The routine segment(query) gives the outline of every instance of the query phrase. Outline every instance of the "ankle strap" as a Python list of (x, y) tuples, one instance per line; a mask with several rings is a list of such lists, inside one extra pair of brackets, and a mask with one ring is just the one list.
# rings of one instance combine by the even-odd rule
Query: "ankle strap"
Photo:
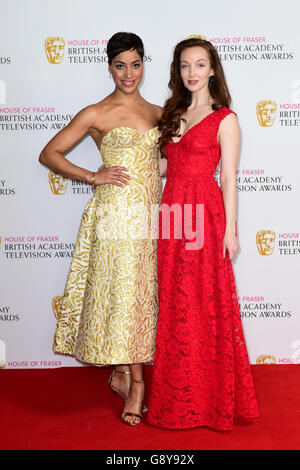
[(135, 380), (132, 380), (132, 382), (137, 383), (144, 383), (144, 380), (143, 379), (139, 381)]
[(115, 369), (115, 373), (127, 374), (131, 374), (131, 372), (129, 371), (120, 371)]

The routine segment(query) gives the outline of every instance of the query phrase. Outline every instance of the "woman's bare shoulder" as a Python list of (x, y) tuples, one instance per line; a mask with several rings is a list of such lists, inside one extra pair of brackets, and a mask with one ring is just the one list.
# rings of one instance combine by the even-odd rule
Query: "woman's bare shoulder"
[(148, 103), (148, 104), (150, 107), (152, 112), (157, 120), (160, 120), (163, 110), (164, 109), (160, 106), (152, 103)]
[(96, 103), (88, 105), (86, 108), (84, 108), (87, 112), (94, 113), (101, 113), (105, 112), (109, 110), (113, 107), (113, 103), (109, 96)]
[(77, 113), (76, 117), (81, 120), (96, 124), (97, 124), (97, 127), (101, 126), (101, 121), (105, 122), (107, 116), (113, 108), (113, 105), (110, 100), (107, 100), (106, 98), (101, 101), (96, 103), (90, 104), (83, 108)]

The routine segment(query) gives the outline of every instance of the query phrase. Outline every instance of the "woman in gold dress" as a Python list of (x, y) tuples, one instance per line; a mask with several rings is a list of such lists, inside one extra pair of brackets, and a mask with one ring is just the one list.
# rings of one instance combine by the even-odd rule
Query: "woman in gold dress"
[[(144, 50), (142, 40), (133, 33), (116, 33), (109, 41), (107, 47), (109, 71), (115, 83), (115, 90), (103, 100), (80, 111), (69, 124), (48, 143), (41, 153), (39, 161), (55, 172), (65, 177), (81, 180), (95, 186), (94, 196), (88, 201), (83, 214), (58, 317), (53, 348), (55, 352), (72, 355), (80, 361), (99, 366), (116, 365), (110, 380), (111, 388), (124, 398), (125, 404), (122, 419), (129, 425), (139, 424), (146, 408), (143, 404), (145, 389), (143, 377), (143, 364), (153, 362), (158, 308), (156, 258), (155, 209), (159, 206), (161, 195), (158, 143), (159, 134), (157, 124), (161, 114), (161, 108), (146, 101), (141, 97), (138, 87), (142, 79)], [(91, 135), (101, 153), (104, 164), (96, 173), (74, 165), (64, 157), (65, 153), (87, 133)]]

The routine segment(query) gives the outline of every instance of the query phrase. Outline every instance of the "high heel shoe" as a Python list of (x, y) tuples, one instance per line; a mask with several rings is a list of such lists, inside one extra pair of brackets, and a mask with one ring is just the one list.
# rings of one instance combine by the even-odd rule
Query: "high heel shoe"
[(114, 370), (111, 375), (109, 379), (109, 384), (112, 390), (117, 393), (123, 398), (123, 399), (125, 403), (128, 397), (121, 391), (112, 386), (112, 381), (116, 373), (125, 374), (131, 374), (131, 372), (129, 371), (121, 371), (114, 369)]
[[(124, 394), (124, 393), (112, 386), (112, 381), (116, 373), (127, 374), (131, 374), (131, 372), (129, 371), (121, 371), (114, 369), (109, 379), (109, 385), (113, 391), (120, 395), (123, 399), (125, 403), (128, 397)], [(143, 414), (147, 412), (148, 410), (147, 406), (144, 403), (143, 408)]]
[[(143, 404), (142, 406), (142, 411), (141, 413), (123, 412), (122, 416), (122, 420), (127, 424), (133, 426), (140, 424), (142, 420), (142, 413), (145, 413), (145, 408)], [(138, 423), (132, 422), (130, 422), (125, 419), (127, 417), (131, 417), (138, 418), (140, 421)], [(144, 380), (137, 381), (133, 380), (134, 383), (144, 383)]]

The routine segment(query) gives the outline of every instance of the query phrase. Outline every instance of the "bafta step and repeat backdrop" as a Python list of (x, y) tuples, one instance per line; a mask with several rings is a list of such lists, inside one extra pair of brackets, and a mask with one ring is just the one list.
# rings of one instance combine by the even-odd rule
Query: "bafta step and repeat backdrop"
[[(114, 90), (113, 81), (109, 78), (105, 49), (109, 37), (117, 31), (133, 31), (141, 36), (145, 44), (145, 75), (141, 90), (142, 95), (151, 102), (163, 105), (168, 93), (169, 68), (174, 44), (191, 35), (200, 35), (211, 41), (219, 52), (233, 99), (232, 108), (237, 112), (242, 131), (241, 155), (236, 176), (239, 203), (238, 212), (238, 231), (241, 250), (234, 264), (240, 310), (251, 363), (286, 364), (300, 363), (300, 303), (299, 296), (300, 226), (299, 213), (300, 63), (299, 2), (290, 0), (284, 2), (252, 0), (249, 4), (232, 0), (209, 3), (191, 0), (185, 5), (181, 0), (123, 1), (104, 2), (97, 0), (37, 0), (1, 2), (0, 59), (0, 146), (1, 152), (0, 185), (1, 220), (0, 233), (0, 366), (8, 368), (44, 368), (82, 365), (71, 357), (54, 354), (52, 348), (54, 328), (82, 212), (93, 191), (90, 185), (56, 176), (38, 162), (39, 153), (48, 141), (73, 118), (78, 111), (89, 104), (99, 101)], [(67, 155), (71, 162), (95, 171), (103, 160), (91, 138), (86, 137)]]

